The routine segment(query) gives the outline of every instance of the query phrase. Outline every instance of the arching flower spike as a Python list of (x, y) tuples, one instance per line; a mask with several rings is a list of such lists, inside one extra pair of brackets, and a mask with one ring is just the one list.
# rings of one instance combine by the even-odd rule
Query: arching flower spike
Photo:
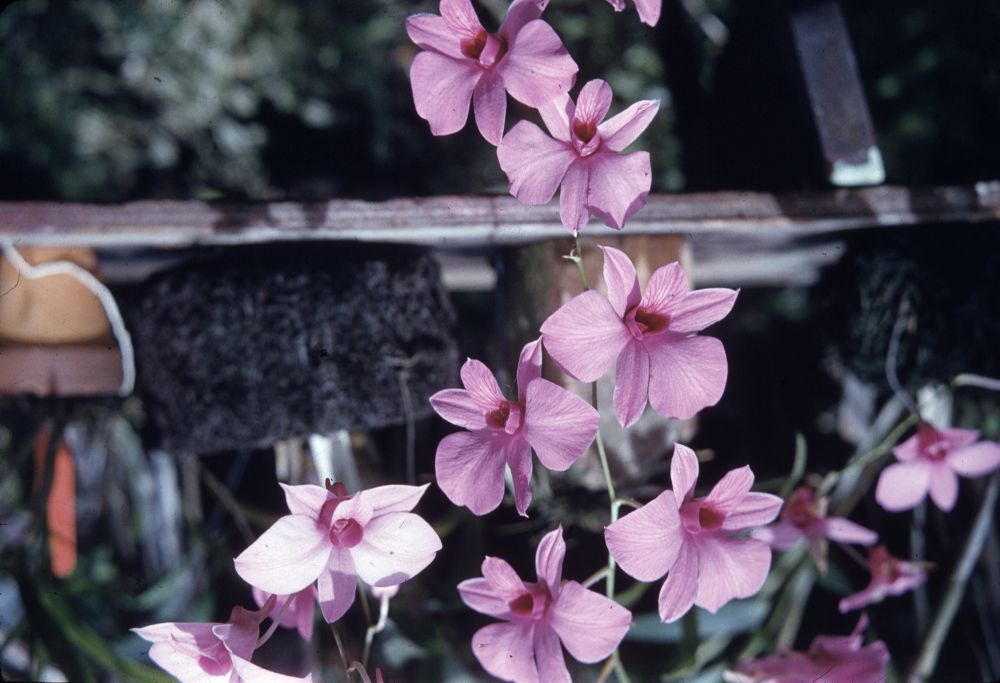
[(538, 108), (551, 137), (533, 123), (521, 121), (510, 130), (498, 146), (498, 160), (510, 183), (510, 193), (526, 204), (546, 204), (561, 185), (560, 214), (565, 227), (575, 235), (588, 221), (591, 213), (596, 214), (610, 227), (621, 229), (627, 219), (644, 206), (651, 186), (651, 170), (649, 152), (622, 153), (649, 125), (657, 113), (659, 102), (650, 100), (638, 102), (616, 116), (604, 121), (612, 101), (612, 90), (604, 80), (592, 80), (583, 86), (575, 106), (567, 95), (555, 99)]
[(408, 17), (406, 24), (409, 37), (424, 50), (416, 55), (409, 72), (416, 111), (429, 122), (433, 135), (447, 135), (462, 129), (466, 123), (471, 98), (478, 128), (486, 140), (495, 145), (499, 143), (503, 135), (506, 110), (506, 93), (528, 106), (538, 107), (572, 88), (578, 68), (553, 29), (539, 18), (548, 0), (514, 0), (496, 34), (488, 33), (481, 24), (469, 0), (440, 0), (440, 15), (419, 14)]

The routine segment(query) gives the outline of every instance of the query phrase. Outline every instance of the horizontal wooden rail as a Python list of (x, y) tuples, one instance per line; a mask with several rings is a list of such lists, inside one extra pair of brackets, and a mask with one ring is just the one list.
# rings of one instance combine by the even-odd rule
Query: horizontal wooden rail
[[(441, 247), (460, 247), (526, 243), (565, 236), (554, 201), (546, 206), (523, 206), (511, 197), (445, 197), (396, 199), (380, 202), (338, 199), (323, 202), (221, 203), (198, 201), (143, 201), (114, 205), (38, 202), (0, 202), (0, 239), (26, 245), (74, 245), (100, 247), (175, 247), (258, 243), (289, 240), (332, 240), (420, 244)], [(655, 195), (627, 227), (632, 234), (650, 234), (771, 231), (802, 235), (880, 226), (912, 225), (935, 222), (975, 222), (1000, 219), (1000, 180), (971, 185), (915, 189), (889, 186), (789, 194), (743, 192)], [(591, 235), (615, 234), (611, 229), (591, 224), (585, 229)]]

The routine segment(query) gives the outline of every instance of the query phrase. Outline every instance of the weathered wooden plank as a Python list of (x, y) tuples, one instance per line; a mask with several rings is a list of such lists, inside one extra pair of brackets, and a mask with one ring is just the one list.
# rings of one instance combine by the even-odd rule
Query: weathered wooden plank
[[(555, 203), (544, 206), (523, 206), (511, 197), (445, 197), (374, 202), (342, 199), (311, 203), (288, 202), (232, 204), (195, 201), (144, 201), (115, 205), (31, 202), (0, 202), (0, 238), (21, 245), (62, 245), (102, 247), (172, 247), (259, 243), (295, 240), (320, 240), (406, 243), (451, 248), (530, 243), (565, 236)], [(902, 226), (936, 222), (975, 222), (1000, 219), (1000, 180), (969, 185), (919, 189), (883, 187), (788, 194), (743, 192), (655, 195), (627, 227), (631, 234), (683, 234), (767, 231), (797, 235), (816, 234), (879, 226)], [(588, 225), (587, 234), (597, 237), (619, 233), (602, 226)]]

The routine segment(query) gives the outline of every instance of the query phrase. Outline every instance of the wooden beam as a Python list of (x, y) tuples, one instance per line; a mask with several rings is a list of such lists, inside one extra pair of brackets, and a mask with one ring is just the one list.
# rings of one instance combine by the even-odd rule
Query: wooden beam
[[(276, 241), (321, 240), (402, 243), (450, 248), (523, 244), (566, 236), (555, 203), (543, 206), (523, 206), (511, 197), (447, 197), (395, 199), (382, 202), (341, 199), (309, 203), (286, 202), (233, 204), (196, 201), (143, 201), (114, 205), (38, 202), (0, 202), (0, 240), (9, 240), (18, 245), (51, 245), (103, 247), (178, 247), (262, 243)], [(880, 226), (905, 226), (939, 222), (969, 223), (1000, 219), (1000, 180), (969, 185), (915, 189), (889, 186), (791, 194), (728, 192), (652, 196), (645, 208), (628, 222), (629, 234), (753, 233), (809, 235)], [(594, 237), (620, 233), (592, 223), (584, 229)]]

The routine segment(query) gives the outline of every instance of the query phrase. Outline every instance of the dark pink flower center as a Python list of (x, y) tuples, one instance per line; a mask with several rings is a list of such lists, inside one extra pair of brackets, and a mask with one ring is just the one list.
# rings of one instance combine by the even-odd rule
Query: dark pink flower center
[(635, 339), (641, 339), (647, 336), (657, 335), (667, 331), (670, 323), (670, 318), (667, 314), (639, 307), (635, 307), (626, 312), (624, 319), (627, 327)]
[(601, 143), (601, 138), (597, 124), (592, 120), (574, 118), (571, 122), (572, 144), (581, 157), (587, 157), (593, 154), (599, 150)]
[(819, 520), (823, 518), (822, 501), (817, 499), (809, 489), (803, 487), (796, 491), (783, 509), (783, 518), (790, 522), (798, 528), (804, 530), (808, 530)]
[(500, 429), (505, 431), (509, 434), (513, 434), (520, 430), (523, 422), (524, 410), (523, 404), (513, 401), (505, 400), (497, 405), (495, 409), (485, 414), (485, 420), (487, 425), (495, 429)]
[(525, 592), (508, 602), (508, 606), (513, 615), (523, 618), (537, 620), (544, 616), (552, 601), (552, 597), (545, 583), (540, 583), (532, 585), (527, 583)]
[(460, 41), (460, 49), (463, 55), (478, 62), (485, 68), (489, 68), (501, 59), (505, 54), (507, 50), (506, 42), (501, 36), (488, 33), (485, 29), (480, 29), (475, 36)]
[(679, 512), (685, 530), (692, 533), (699, 533), (705, 531), (711, 531), (721, 528), (726, 518), (725, 512), (703, 500), (688, 499), (681, 506)]
[(352, 548), (358, 545), (364, 537), (364, 530), (363, 526), (353, 519), (340, 519), (333, 522), (329, 531), (329, 537), (331, 541), (335, 546), (343, 548)]
[(232, 664), (230, 655), (221, 641), (218, 641), (201, 653), (198, 659), (198, 664), (205, 673), (212, 676), (220, 676), (232, 670)]
[(597, 126), (591, 121), (578, 121), (573, 122), (573, 131), (575, 135), (581, 142), (586, 143), (591, 141), (597, 132)]

